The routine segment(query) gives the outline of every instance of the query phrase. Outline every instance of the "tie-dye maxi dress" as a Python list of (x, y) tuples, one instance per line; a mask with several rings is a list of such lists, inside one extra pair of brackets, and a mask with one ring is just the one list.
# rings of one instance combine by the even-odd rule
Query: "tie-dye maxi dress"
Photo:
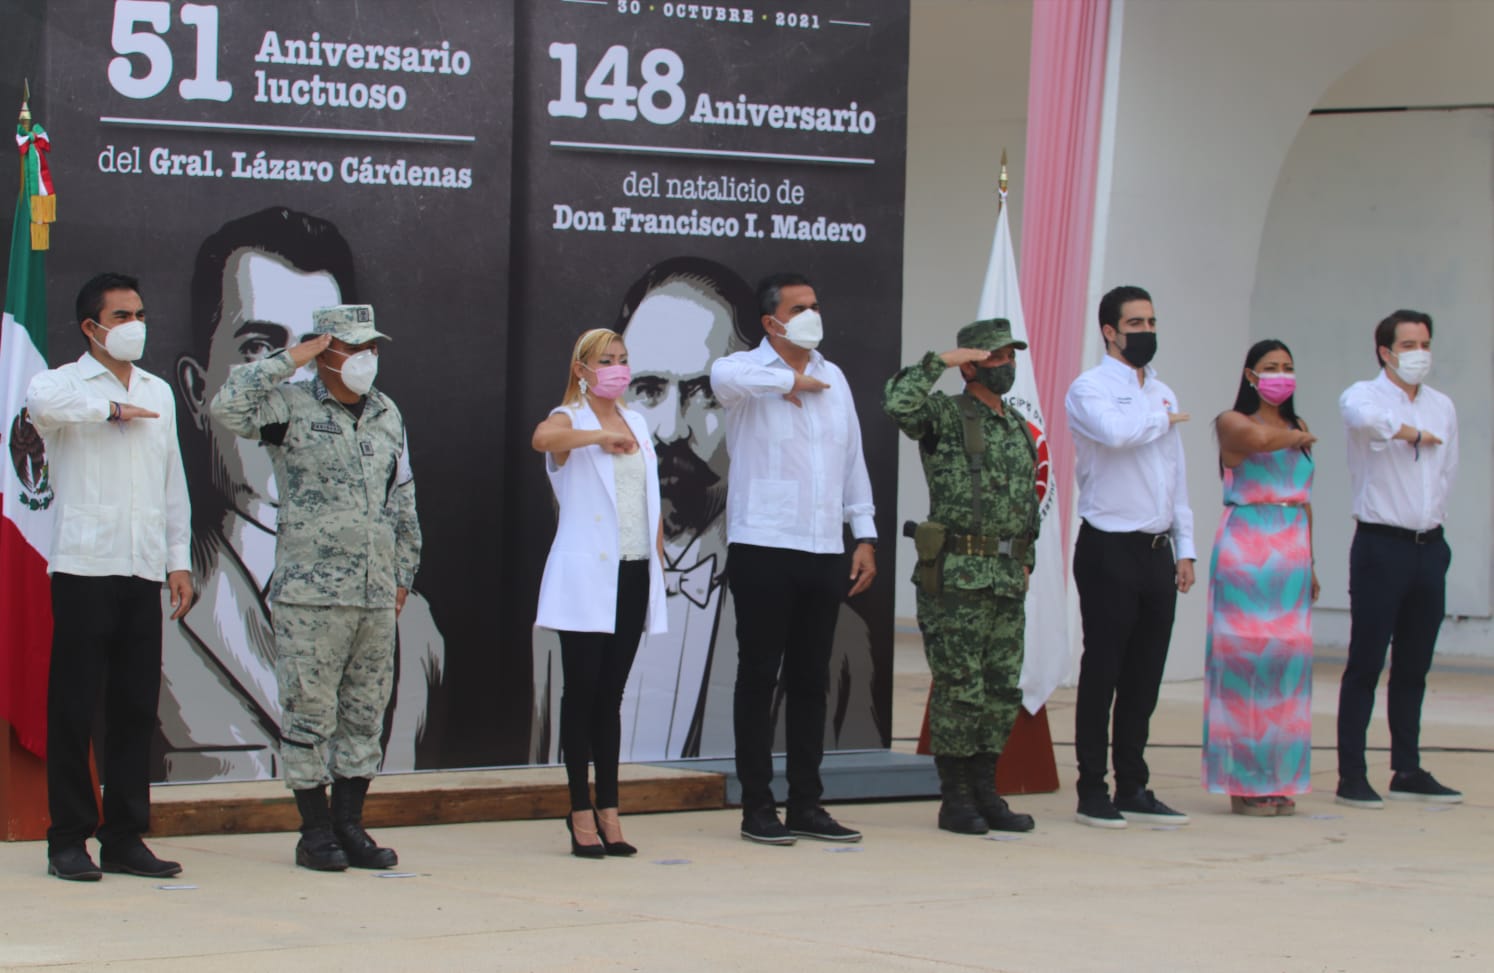
[(1225, 510), (1211, 556), (1204, 708), (1203, 780), (1208, 791), (1246, 797), (1301, 794), (1310, 791), (1312, 642), (1310, 628), (1312, 564), (1307, 508), (1313, 472), (1313, 460), (1296, 448), (1249, 455), (1238, 468), (1225, 469), (1223, 487)]

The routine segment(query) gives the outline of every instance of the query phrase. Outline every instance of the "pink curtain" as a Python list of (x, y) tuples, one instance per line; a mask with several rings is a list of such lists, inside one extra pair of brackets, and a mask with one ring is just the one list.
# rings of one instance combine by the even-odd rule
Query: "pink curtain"
[(1060, 487), (1060, 522), (1067, 533), (1073, 506), (1074, 451), (1063, 410), (1065, 391), (1080, 371), (1085, 328), (1095, 327), (1094, 309), (1086, 306), (1094, 216), (1110, 1), (1106, 0), (1035, 0), (1032, 30), (1020, 285), (1043, 413), (1047, 418), (1047, 434), (1055, 481)]

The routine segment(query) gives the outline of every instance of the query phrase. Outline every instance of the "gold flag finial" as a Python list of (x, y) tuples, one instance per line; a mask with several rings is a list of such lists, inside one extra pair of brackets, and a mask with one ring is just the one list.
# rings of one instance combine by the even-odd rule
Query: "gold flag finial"
[(1008, 187), (1007, 153), (1004, 148), (1000, 159), (999, 186), (999, 190), (1002, 196), (1007, 195)]
[(30, 132), (32, 124), (32, 116), (29, 107), (29, 78), (23, 81), (23, 101), (19, 115), (19, 123), (23, 130)]

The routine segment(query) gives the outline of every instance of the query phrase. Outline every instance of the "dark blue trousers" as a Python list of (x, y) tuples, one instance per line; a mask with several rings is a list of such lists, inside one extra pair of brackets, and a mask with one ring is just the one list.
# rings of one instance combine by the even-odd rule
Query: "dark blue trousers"
[(1376, 687), (1389, 651), (1391, 661), (1387, 705), (1391, 744), (1391, 768), (1397, 772), (1419, 770), (1419, 733), (1426, 678), (1445, 611), (1445, 580), (1452, 554), (1440, 530), (1420, 542), (1409, 533), (1361, 523), (1355, 534), (1350, 551), (1351, 631), (1347, 665), (1341, 681), (1338, 712), (1338, 757), (1340, 778), (1355, 779), (1366, 777), (1366, 734), (1372, 715)]

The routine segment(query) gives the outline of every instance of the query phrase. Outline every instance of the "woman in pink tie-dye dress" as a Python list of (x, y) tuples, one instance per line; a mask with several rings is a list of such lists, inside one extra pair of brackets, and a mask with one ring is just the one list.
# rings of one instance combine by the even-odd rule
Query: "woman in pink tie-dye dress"
[(1290, 796), (1310, 790), (1312, 644), (1309, 612), (1319, 590), (1312, 563), (1310, 491), (1313, 471), (1310, 447), (1314, 439), (1294, 411), (1295, 370), (1290, 351), (1280, 341), (1266, 340), (1250, 348), (1234, 408), (1216, 419), (1225, 507), (1212, 555), (1204, 704), (1203, 781), (1208, 791), (1230, 795), (1233, 812), (1255, 816), (1290, 814), (1296, 807)]

